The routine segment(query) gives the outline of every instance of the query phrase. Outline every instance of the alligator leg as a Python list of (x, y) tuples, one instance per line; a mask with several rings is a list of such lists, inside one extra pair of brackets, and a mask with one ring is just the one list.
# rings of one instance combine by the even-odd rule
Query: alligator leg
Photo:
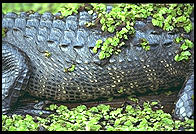
[[(42, 116), (51, 114), (51, 112), (42, 110), (43, 106), (44, 108), (44, 103), (40, 103), (34, 102), (31, 98), (30, 100), (23, 96), (21, 91), (24, 90), (27, 86), (31, 71), (30, 61), (26, 54), (23, 52), (18, 48), (9, 43), (3, 41), (2, 46), (2, 64), (3, 62), (2, 71), (2, 110), (3, 114), (11, 115), (13, 114), (17, 114), (26, 115), (24, 114), (39, 115), (40, 111), (44, 114)], [(18, 100), (19, 96), (21, 98)], [(23, 107), (19, 106), (21, 105), (25, 107)]]
[(37, 116), (45, 118), (46, 117), (55, 112), (52, 111), (44, 110), (44, 106), (45, 108), (47, 104), (48, 106), (48, 103), (52, 103), (47, 101), (47, 100), (45, 101), (40, 101), (37, 103), (31, 104), (33, 103), (29, 104), (25, 104), (30, 108), (24, 107), (21, 108), (23, 109), (18, 111), (14, 111), (17, 112), (21, 111), (20, 112), (19, 114), (23, 114), (24, 115), (28, 114), (33, 116)]
[(195, 118), (193, 117), (194, 111), (194, 104), (193, 100), (194, 90), (194, 74), (192, 74), (186, 82), (178, 96), (179, 96), (179, 99), (177, 101), (174, 113), (174, 117), (178, 118), (182, 120), (186, 117), (191, 118)]
[(55, 112), (46, 110), (43, 109), (51, 104), (53, 104), (53, 102), (51, 101), (39, 99), (31, 96), (27, 93), (26, 93), (21, 97), (19, 97), (17, 102), (15, 104), (15, 108), (12, 108), (7, 115), (14, 115), (12, 114), (22, 115), (24, 116), (28, 114), (34, 117), (37, 116), (42, 117), (44, 118), (53, 113)]
[(11, 107), (14, 106), (18, 98), (21, 94), (21, 90), (25, 90), (26, 87), (28, 83), (28, 81), (30, 77), (30, 61), (26, 55), (26, 54), (16, 47), (11, 44), (7, 43), (8, 42), (3, 42), (2, 45), (2, 64), (3, 62), (2, 71), (2, 110), (3, 114), (7, 114), (10, 110)]

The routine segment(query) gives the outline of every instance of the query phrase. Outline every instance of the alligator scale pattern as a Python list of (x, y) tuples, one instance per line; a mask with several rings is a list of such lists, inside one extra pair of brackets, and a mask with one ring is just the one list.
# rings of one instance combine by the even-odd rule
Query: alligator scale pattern
[[(96, 19), (96, 15), (90, 15), (84, 11), (78, 14), (72, 15), (62, 19), (55, 19), (59, 14), (53, 15), (47, 12), (43, 14), (34, 13), (29, 15), (23, 12), (18, 15), (14, 13), (10, 13), (3, 15), (2, 26), (8, 30), (3, 40), (15, 46), (22, 50), (29, 57), (31, 66), (31, 74), (26, 91), (32, 95), (41, 98), (68, 102), (92, 100), (102, 98), (108, 98), (114, 96), (120, 96), (124, 94), (128, 95), (139, 94), (145, 94), (149, 92), (168, 91), (168, 89), (180, 86), (193, 71), (189, 62), (175, 62), (174, 57), (178, 52), (180, 45), (173, 42), (173, 40), (181, 34), (177, 33), (167, 32), (157, 27), (154, 27), (151, 22), (151, 17), (143, 21), (136, 21), (135, 27), (136, 33), (134, 37), (130, 37), (126, 42), (126, 45), (122, 47), (122, 52), (117, 55), (112, 55), (110, 59), (99, 60), (98, 56), (99, 52), (95, 55), (92, 51), (93, 47), (95, 46), (96, 40), (100, 39), (104, 40), (108, 37), (112, 36), (112, 34), (105, 35), (98, 29), (85, 27), (86, 22), (94, 21)], [(141, 38), (146, 38), (149, 42), (151, 49), (150, 51), (145, 51), (139, 44)], [(64, 72), (64, 68), (68, 68), (75, 64), (75, 70), (72, 72)], [(47, 51), (52, 54), (50, 57), (46, 57), (44, 53)], [(123, 89), (123, 93), (119, 93), (119, 89)], [(186, 37), (191, 38), (189, 34), (185, 35)]]

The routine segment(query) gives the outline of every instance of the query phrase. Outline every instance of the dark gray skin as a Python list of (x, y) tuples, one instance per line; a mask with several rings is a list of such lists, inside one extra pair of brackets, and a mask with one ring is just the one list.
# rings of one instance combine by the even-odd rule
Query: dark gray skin
[[(122, 47), (122, 52), (118, 55), (112, 55), (110, 59), (99, 60), (98, 55), (93, 53), (92, 49), (95, 45), (96, 40), (100, 39), (104, 40), (113, 35), (109, 34), (104, 34), (99, 30), (92, 28), (86, 28), (84, 23), (95, 20), (96, 16), (92, 16), (84, 11), (76, 15), (72, 15), (61, 20), (57, 19), (50, 13), (45, 13), (42, 15), (36, 13), (29, 15), (22, 13), (18, 15), (14, 13), (9, 13), (3, 16), (2, 23), (2, 27), (8, 29), (5, 37), (3, 38), (2, 49), (3, 73), (2, 88), (3, 93), (2, 101), (3, 111), (6, 113), (15, 103), (22, 92), (27, 92), (31, 95), (39, 98), (64, 102), (82, 102), (91, 101), (99, 99), (106, 99), (115, 96), (132, 95), (145, 96), (151, 93), (163, 93), (175, 89), (180, 86), (182, 87), (179, 101), (178, 101), (175, 114), (178, 118), (191, 117), (193, 113), (193, 103), (191, 98), (194, 86), (193, 64), (194, 60), (193, 55), (187, 62), (178, 62), (174, 61), (174, 57), (179, 51), (180, 45), (172, 41), (183, 32), (182, 29), (177, 32), (167, 32), (158, 27), (154, 27), (151, 22), (151, 17), (143, 21), (137, 21), (135, 26), (136, 34), (127, 41), (125, 46)], [(145, 38), (149, 41), (150, 51), (145, 51), (139, 44), (141, 38)], [(64, 72), (64, 68), (69, 68), (72, 64), (76, 65), (74, 72)], [(184, 33), (184, 36), (192, 40), (194, 33), (188, 34)], [(43, 51), (47, 51), (52, 54), (51, 57), (46, 57)], [(119, 89), (125, 89), (123, 93), (119, 93)], [(186, 94), (186, 97), (182, 98), (183, 94)], [(178, 98), (173, 98), (174, 102)]]

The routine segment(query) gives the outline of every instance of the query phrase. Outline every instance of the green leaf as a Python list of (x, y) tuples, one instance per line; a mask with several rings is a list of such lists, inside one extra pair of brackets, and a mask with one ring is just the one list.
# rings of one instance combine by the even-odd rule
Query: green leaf
[(178, 4), (169, 4), (169, 10), (174, 9), (177, 5)]
[(179, 61), (179, 54), (177, 54), (174, 58), (175, 61)]
[(185, 22), (186, 21), (186, 17), (185, 16), (181, 16), (176, 18), (176, 23), (179, 22)]
[(153, 18), (156, 18), (157, 21), (160, 21), (162, 22), (166, 19), (161, 15), (163, 14), (155, 14), (154, 13)]
[(120, 32), (122, 34), (124, 34), (128, 32), (128, 31), (124, 26)]
[(9, 129), (9, 131), (16, 131), (17, 130), (16, 127), (12, 126), (10, 126)]
[(87, 22), (86, 25), (86, 27), (90, 27), (92, 24), (93, 23)]
[(112, 48), (109, 49), (109, 54), (111, 55), (113, 53), (114, 49)]
[(113, 46), (117, 46), (119, 44), (115, 41), (114, 41), (110, 44)]
[(99, 59), (101, 60), (105, 58), (106, 57), (104, 52), (102, 50), (99, 54)]
[(126, 25), (126, 27), (129, 31), (131, 28), (131, 26), (130, 25)]
[(57, 109), (57, 105), (55, 104), (53, 104), (49, 106), (50, 110), (52, 110), (52, 111)]
[(182, 51), (179, 56), (178, 54), (174, 57), (175, 61), (180, 61), (186, 59), (184, 60), (188, 60), (189, 57), (187, 56), (191, 56), (191, 53), (188, 51)]
[(184, 43), (183, 43), (180, 48), (183, 50), (189, 49), (188, 48), (188, 46)]
[(141, 13), (146, 14), (147, 11), (145, 9), (141, 9), (140, 12), (143, 12)]
[(124, 37), (124, 39), (128, 40), (128, 39), (127, 35), (122, 36)]
[(193, 44), (194, 45), (190, 40), (186, 39), (185, 40), (186, 46), (187, 44), (189, 48), (193, 48)]
[(96, 41), (96, 47), (99, 48), (100, 48), (102, 43), (103, 43), (103, 41), (99, 39), (99, 40)]
[(105, 130), (110, 131), (115, 131), (115, 128), (111, 126), (107, 126), (107, 129)]
[(184, 30), (187, 32), (185, 33), (189, 33), (192, 29), (192, 24), (190, 22), (190, 24), (184, 27)]
[(129, 126), (133, 125), (131, 124), (133, 123), (129, 120), (127, 120), (124, 124), (124, 125)]
[(100, 21), (101, 24), (104, 24), (105, 22), (105, 18), (101, 18)]
[(122, 42), (118, 45), (121, 46), (125, 45), (125, 42)]
[(50, 52), (46, 51), (44, 53), (45, 57), (49, 58), (49, 56), (50, 58), (52, 54)]
[(94, 52), (92, 53), (97, 53), (97, 48), (98, 50), (97, 46), (95, 46), (92, 51)]
[(115, 35), (113, 38), (113, 42), (114, 41), (118, 43), (120, 42), (119, 37), (118, 39)]
[(167, 12), (167, 8), (165, 7), (161, 7), (163, 8), (160, 8), (159, 14), (165, 14)]
[(107, 51), (108, 47), (108, 46), (104, 41), (102, 48), (101, 46), (101, 50), (106, 51)]
[(112, 26), (108, 28), (108, 32), (113, 33), (115, 29), (114, 30), (114, 26)]
[(184, 51), (180, 53), (182, 54), (180, 55), (185, 56), (191, 56), (191, 53), (188, 51)]
[(166, 26), (166, 31), (171, 31), (175, 28), (172, 26), (168, 26), (167, 28)]
[(147, 51), (151, 50), (150, 49), (150, 46), (146, 46), (145, 49)]
[(117, 38), (121, 39), (122, 38), (122, 34), (119, 32), (117, 32), (116, 35)]
[(115, 20), (112, 18), (107, 18), (107, 19), (106, 23), (111, 25), (111, 24), (115, 23)]
[(76, 107), (76, 110), (80, 113), (88, 108), (84, 105), (80, 105)]
[(147, 42), (142, 42), (141, 44), (144, 48), (147, 44)]
[(180, 43), (183, 39), (182, 37), (178, 37), (175, 39), (176, 43)]
[(106, 39), (109, 41), (109, 45), (113, 40), (113, 39), (114, 38), (110, 37)]
[(119, 125), (121, 121), (119, 120), (121, 119), (116, 119), (114, 123), (114, 127), (115, 126)]
[(110, 53), (105, 53), (105, 57), (107, 58), (110, 57)]
[(93, 10), (91, 10), (87, 12), (90, 14), (93, 14)]
[(110, 109), (110, 105), (99, 104), (98, 107), (97, 105), (98, 110), (103, 111), (109, 111)]
[(103, 30), (101, 31), (106, 31), (107, 29), (108, 28), (104, 25), (102, 25), (101, 29)]
[(89, 110), (89, 111), (94, 112), (98, 112), (98, 111), (97, 107), (91, 107)]
[(177, 10), (177, 13), (179, 16), (182, 15), (182, 11), (181, 10)]
[(114, 26), (116, 26), (116, 27), (120, 25), (122, 23), (119, 21), (115, 23)]
[(168, 15), (166, 19), (165, 18), (164, 23), (171, 23), (172, 19), (172, 15)]
[(113, 39), (111, 43), (112, 46), (117, 46), (120, 40), (115, 36), (114, 38), (113, 36)]
[(152, 19), (152, 23), (155, 27), (156, 26), (162, 27), (163, 26), (162, 21), (156, 20), (157, 19)]
[(70, 68), (68, 70), (69, 72), (73, 72), (75, 70), (75, 66), (77, 65), (73, 64), (72, 64)]
[(64, 8), (62, 8), (61, 11), (62, 15), (66, 17), (67, 16), (71, 15), (72, 13), (72, 11), (64, 10)]

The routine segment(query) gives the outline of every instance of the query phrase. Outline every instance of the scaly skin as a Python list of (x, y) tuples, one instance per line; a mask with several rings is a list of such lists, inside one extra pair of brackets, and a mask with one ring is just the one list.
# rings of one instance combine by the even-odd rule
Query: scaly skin
[[(112, 96), (131, 95), (143, 95), (152, 92), (164, 92), (182, 85), (191, 74), (193, 71), (193, 58), (186, 62), (174, 62), (174, 56), (178, 53), (180, 45), (172, 41), (181, 34), (181, 30), (179, 33), (172, 33), (164, 31), (161, 29), (153, 26), (149, 18), (147, 21), (137, 21), (135, 26), (136, 34), (134, 37), (130, 37), (126, 44), (119, 55), (113, 55), (110, 59), (100, 60), (98, 58), (99, 51), (97, 54), (93, 54), (92, 49), (95, 45), (96, 39), (107, 39), (105, 38), (113, 35), (109, 34), (105, 35), (100, 31), (92, 28), (86, 28), (84, 24), (89, 21), (94, 20), (96, 16), (93, 17), (84, 11), (76, 15), (72, 15), (61, 20), (57, 19), (54, 19), (54, 15), (47, 13), (41, 15), (37, 13), (26, 16), (24, 12), (19, 15), (12, 13), (10, 13), (3, 15), (2, 26), (8, 29), (8, 31), (3, 39), (6, 43), (2, 44), (10, 43), (26, 53), (30, 60), (32, 69), (30, 70), (32, 73), (29, 80), (28, 86), (25, 90), (33, 96), (48, 99), (66, 102), (70, 102), (94, 100), (104, 98), (108, 98)], [(146, 38), (149, 42), (151, 49), (150, 51), (145, 51), (139, 44), (140, 38)], [(64, 72), (64, 68), (70, 68), (73, 64), (76, 65), (73, 72)], [(47, 50), (51, 55), (50, 57), (46, 57), (44, 53)], [(187, 38), (192, 39), (190, 35), (183, 33)], [(118, 93), (120, 89), (125, 89), (122, 93)]]

